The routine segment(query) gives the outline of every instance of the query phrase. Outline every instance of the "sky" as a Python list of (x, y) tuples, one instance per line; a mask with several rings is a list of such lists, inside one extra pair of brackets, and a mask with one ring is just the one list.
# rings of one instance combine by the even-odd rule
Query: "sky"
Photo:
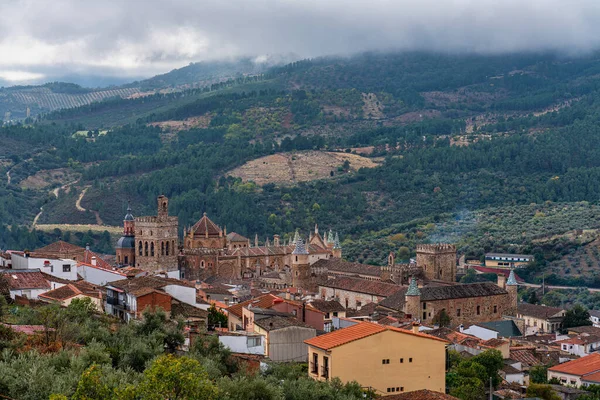
[(586, 52), (600, 48), (600, 0), (279, 0), (0, 0), (0, 80), (14, 84), (37, 83), (63, 76), (94, 76), (123, 81), (153, 76), (198, 61), (232, 59), (236, 57), (293, 54), (301, 58), (328, 55), (345, 55), (370, 50), (420, 50), (454, 52), (494, 53), (555, 50), (570, 53)]

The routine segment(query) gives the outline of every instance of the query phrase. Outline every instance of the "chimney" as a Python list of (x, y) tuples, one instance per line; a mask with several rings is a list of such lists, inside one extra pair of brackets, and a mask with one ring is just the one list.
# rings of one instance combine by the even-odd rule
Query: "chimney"
[(506, 289), (506, 276), (503, 274), (498, 274), (497, 277), (497, 284), (500, 288), (505, 289)]
[(86, 251), (87, 251), (91, 250), (90, 249), (89, 243), (86, 243), (86, 249), (85, 247)]
[(412, 332), (415, 333), (419, 333), (419, 328), (420, 324), (416, 322), (413, 322), (412, 327)]
[(285, 298), (286, 300), (290, 300), (290, 296), (291, 297), (289, 289), (288, 289), (285, 294)]
[(91, 265), (96, 266), (97, 264), (97, 260), (95, 256), (94, 255), (91, 259)]

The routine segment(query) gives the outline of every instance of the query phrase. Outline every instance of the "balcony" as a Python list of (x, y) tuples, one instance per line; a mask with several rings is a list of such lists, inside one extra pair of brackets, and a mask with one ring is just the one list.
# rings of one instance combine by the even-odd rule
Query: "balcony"
[(310, 365), (310, 370), (311, 374), (318, 375), (318, 363), (312, 362), (311, 360)]
[(322, 368), (321, 366), (321, 377), (328, 379), (329, 377), (329, 368), (327, 366), (323, 366)]
[(125, 310), (130, 310), (130, 305), (126, 303), (122, 302), (119, 302), (119, 299), (115, 297), (107, 297), (107, 304), (111, 305), (114, 307), (119, 308)]

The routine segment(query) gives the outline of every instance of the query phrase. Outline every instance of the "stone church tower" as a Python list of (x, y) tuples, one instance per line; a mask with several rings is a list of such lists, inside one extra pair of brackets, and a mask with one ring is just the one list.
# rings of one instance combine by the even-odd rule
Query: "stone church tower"
[(417, 284), (416, 278), (412, 277), (408, 288), (405, 294), (405, 298), (404, 313), (410, 315), (413, 320), (417, 320), (420, 318), (421, 304), (421, 292)]
[(310, 284), (310, 272), (309, 253), (305, 246), (303, 239), (299, 235), (295, 243), (295, 247), (292, 253), (292, 263), (291, 267), (292, 279), (292, 287), (299, 288), (307, 289)]
[(427, 279), (439, 280), (456, 283), (456, 246), (448, 244), (422, 244), (417, 246), (416, 253), (416, 259), (417, 267), (422, 269)]
[(170, 276), (177, 277), (178, 264), (177, 259), (179, 239), (178, 238), (178, 217), (168, 215), (168, 198), (162, 195), (157, 198), (157, 203), (158, 209), (157, 216), (151, 216), (139, 217), (135, 219), (135, 266), (147, 271), (152, 272), (162, 271), (173, 272)]
[(124, 229), (123, 236), (118, 241), (116, 247), (116, 260), (118, 265), (133, 266), (135, 265), (135, 223), (134, 218), (131, 212), (131, 208), (128, 206), (126, 215), (124, 219)]

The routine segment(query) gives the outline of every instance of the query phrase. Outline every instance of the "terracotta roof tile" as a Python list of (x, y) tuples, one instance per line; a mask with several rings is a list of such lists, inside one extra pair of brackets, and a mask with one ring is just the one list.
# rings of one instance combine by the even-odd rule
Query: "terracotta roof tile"
[(551, 307), (542, 305), (538, 305), (526, 303), (521, 303), (517, 305), (517, 313), (520, 314), (542, 319), (546, 319), (551, 317), (563, 311), (561, 308)]
[(192, 227), (192, 231), (195, 236), (206, 236), (207, 233), (209, 237), (220, 236), (221, 230), (216, 224), (207, 217), (206, 213), (204, 213), (203, 217)]
[(345, 261), (339, 258), (331, 258), (329, 259), (321, 259), (312, 264), (310, 268), (324, 268), (331, 272), (336, 272), (344, 274), (366, 275), (371, 276), (380, 277), (381, 273), (381, 267), (372, 265), (351, 262)]
[(549, 371), (559, 372), (574, 375), (583, 375), (592, 373), (600, 370), (600, 354), (596, 353), (591, 353), (593, 354), (571, 361), (560, 364), (553, 367), (549, 368)]
[(269, 308), (277, 301), (283, 301), (283, 299), (271, 294), (266, 294), (259, 297), (239, 303), (225, 309), (230, 313), (238, 317), (242, 317), (242, 308), (249, 306), (261, 308)]
[(440, 341), (447, 343), (447, 341), (424, 333), (415, 333), (411, 331), (403, 329), (380, 325), (368, 322), (362, 322), (355, 325), (316, 337), (304, 341), (309, 345), (325, 350), (329, 350), (336, 347), (358, 340), (389, 330), (396, 332), (425, 338)]
[(107, 262), (98, 254), (90, 250), (85, 250), (84, 253), (83, 258), (81, 262), (92, 265), (92, 258), (96, 256), (96, 265), (100, 268), (107, 269), (111, 269), (112, 271), (113, 266)]
[(40, 298), (44, 298), (52, 300), (62, 301), (76, 296), (82, 294), (82, 293), (78, 288), (71, 284), (66, 285), (39, 295)]
[(51, 285), (42, 272), (38, 269), (33, 269), (31, 270), (1, 270), (0, 272), (7, 282), (10, 288), (14, 290), (25, 289), (50, 289)]
[(227, 239), (231, 242), (248, 242), (249, 239), (235, 232), (231, 232), (227, 234)]
[(158, 289), (168, 285), (174, 285), (190, 287), (194, 287), (195, 286), (185, 281), (157, 276), (145, 276), (128, 279), (125, 279), (109, 283), (107, 286), (111, 286), (130, 292), (136, 291), (142, 288)]
[(363, 293), (385, 297), (390, 296), (403, 288), (398, 285), (363, 279), (350, 277), (337, 277), (339, 278), (329, 280), (324, 284), (319, 286), (333, 288), (355, 292)]
[(85, 250), (85, 248), (60, 240), (50, 244), (44, 247), (35, 250), (35, 252), (44, 253), (66, 254), (70, 254), (83, 253)]
[(600, 383), (600, 371), (592, 373), (586, 375), (583, 377), (582, 378), (583, 381), (592, 382), (596, 383), (596, 384)]
[(337, 301), (332, 300), (330, 301), (317, 299), (312, 301), (309, 304), (314, 308), (320, 311), (325, 312), (343, 311), (346, 309)]

